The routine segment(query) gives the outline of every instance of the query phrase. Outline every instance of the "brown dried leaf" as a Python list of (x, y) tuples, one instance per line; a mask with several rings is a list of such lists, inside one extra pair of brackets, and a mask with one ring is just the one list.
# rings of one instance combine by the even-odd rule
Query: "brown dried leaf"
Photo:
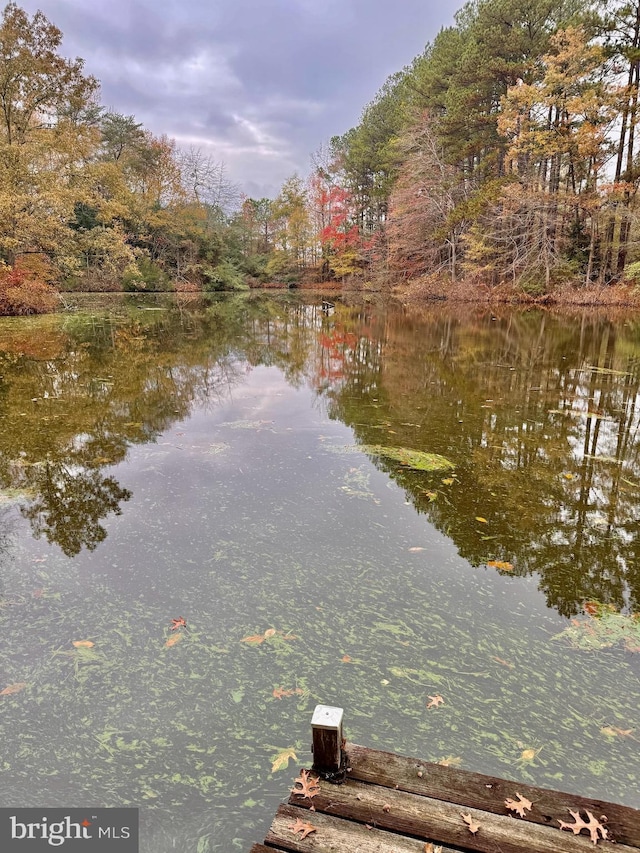
[(531, 810), (533, 803), (516, 791), (517, 802), (510, 798), (505, 799), (505, 804), (508, 809), (514, 811), (522, 818), (524, 818), (527, 810)]
[(487, 566), (496, 568), (503, 571), (512, 571), (514, 567), (510, 562), (497, 560), (487, 560)]
[(285, 697), (289, 697), (295, 695), (301, 695), (305, 692), (301, 688), (287, 689), (279, 687), (274, 689), (272, 693), (273, 697), (280, 700)]
[(182, 640), (184, 635), (180, 633), (176, 633), (167, 638), (165, 643), (165, 647), (172, 647), (178, 643)]
[(300, 776), (294, 780), (294, 786), (300, 785), (300, 788), (295, 787), (291, 789), (294, 796), (306, 797), (310, 799), (320, 792), (319, 777), (312, 777), (307, 770), (302, 769), (300, 772)]
[(18, 693), (22, 691), (27, 685), (27, 683), (22, 682), (18, 683), (14, 683), (6, 687), (0, 692), (0, 696), (10, 695)]
[[(570, 824), (563, 821), (559, 821), (560, 828), (570, 830), (577, 836), (583, 828), (588, 830), (591, 840), (595, 845), (599, 839), (599, 833), (603, 840), (607, 840), (608, 831), (603, 825), (600, 820), (596, 819), (590, 811), (584, 810), (589, 819), (586, 823), (580, 815), (579, 810), (575, 812), (569, 809), (569, 812), (576, 822), (574, 824)], [(606, 816), (602, 816), (601, 819), (606, 821)]]
[(264, 635), (253, 635), (242, 638), (241, 642), (244, 642), (249, 644), (256, 645), (261, 644), (265, 639)]
[(309, 834), (313, 832), (317, 832), (317, 827), (307, 822), (302, 821), (300, 818), (297, 818), (295, 824), (288, 825), (288, 829), (292, 831), (294, 834), (301, 833), (301, 839), (306, 838)]
[(480, 824), (474, 821), (470, 813), (467, 814), (461, 813), (461, 816), (463, 820), (468, 826), (469, 831), (474, 834), (479, 830)]
[(426, 708), (436, 708), (440, 706), (440, 705), (444, 703), (444, 699), (440, 694), (435, 696), (429, 696), (429, 700), (430, 700), (427, 704)]
[(92, 641), (86, 640), (79, 641), (72, 641), (72, 645), (77, 648), (90, 648), (95, 645)]

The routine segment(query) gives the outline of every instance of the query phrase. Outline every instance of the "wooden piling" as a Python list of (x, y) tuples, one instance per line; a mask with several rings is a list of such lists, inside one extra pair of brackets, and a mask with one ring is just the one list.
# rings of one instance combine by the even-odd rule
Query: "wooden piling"
[(324, 705), (317, 705), (312, 718), (312, 735), (313, 769), (320, 772), (336, 772), (341, 768), (343, 734), (342, 730), (343, 712), (342, 708)]

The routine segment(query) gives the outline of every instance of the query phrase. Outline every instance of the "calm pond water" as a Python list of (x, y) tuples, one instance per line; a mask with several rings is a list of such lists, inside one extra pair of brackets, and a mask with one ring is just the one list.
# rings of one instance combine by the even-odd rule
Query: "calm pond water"
[[(143, 853), (242, 851), (261, 838), (300, 766), (309, 765), (310, 718), (317, 702), (344, 706), (347, 737), (355, 742), (640, 807), (640, 523), (640, 322), (578, 316), (563, 320), (538, 312), (455, 311), (439, 306), (413, 310), (361, 300), (324, 309), (312, 296), (252, 294), (179, 304), (167, 299), (104, 298), (61, 316), (0, 321), (0, 730), (0, 804), (16, 806), (140, 806)], [(411, 469), (385, 448), (407, 448), (445, 456), (453, 468)]]

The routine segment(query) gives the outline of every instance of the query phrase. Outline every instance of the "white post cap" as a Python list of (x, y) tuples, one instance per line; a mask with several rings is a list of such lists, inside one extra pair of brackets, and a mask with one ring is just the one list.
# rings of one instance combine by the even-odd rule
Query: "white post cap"
[(317, 705), (314, 711), (311, 723), (312, 727), (326, 729), (338, 730), (342, 726), (343, 712), (342, 708), (324, 705)]

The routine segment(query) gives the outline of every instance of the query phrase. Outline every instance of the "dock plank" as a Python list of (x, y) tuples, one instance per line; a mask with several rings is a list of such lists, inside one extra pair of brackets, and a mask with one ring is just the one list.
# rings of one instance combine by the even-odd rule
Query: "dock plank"
[[(348, 743), (345, 748), (350, 770), (349, 779), (382, 786), (387, 790), (400, 790), (470, 809), (475, 809), (503, 816), (510, 814), (505, 805), (505, 799), (519, 793), (530, 800), (534, 806), (524, 820), (517, 819), (518, 823), (537, 824), (548, 827), (557, 826), (559, 820), (571, 821), (569, 810), (589, 811), (598, 818), (606, 816), (611, 840), (617, 842), (617, 850), (621, 850), (621, 845), (640, 848), (640, 811), (630, 807), (567, 793), (559, 792), (463, 770), (447, 767)], [(563, 831), (562, 836), (572, 837)]]
[[(421, 795), (370, 784), (349, 779), (346, 784), (336, 786), (320, 780), (320, 791), (311, 800), (298, 797), (292, 792), (289, 803), (303, 809), (316, 808), (316, 813), (307, 811), (308, 819), (314, 823), (318, 814), (328, 814), (379, 829), (395, 832), (402, 836), (413, 836), (423, 841), (430, 840), (484, 853), (494, 853), (497, 849), (505, 853), (531, 853), (532, 849), (540, 853), (582, 853), (594, 847), (587, 835), (576, 836), (557, 827), (545, 826), (505, 814), (500, 815), (470, 807), (464, 807)], [(462, 818), (463, 813), (479, 824), (479, 830), (474, 835)], [(616, 844), (616, 853), (638, 853), (635, 849), (622, 844)]]
[[(423, 841), (402, 836), (374, 828), (368, 829), (365, 824), (354, 823), (329, 815), (290, 805), (280, 805), (265, 841), (266, 846), (273, 845), (278, 849), (300, 853), (333, 853), (343, 850), (353, 850), (359, 853), (423, 853), (425, 845)], [(312, 823), (318, 830), (303, 839), (300, 834), (295, 834), (291, 829), (297, 818)]]

